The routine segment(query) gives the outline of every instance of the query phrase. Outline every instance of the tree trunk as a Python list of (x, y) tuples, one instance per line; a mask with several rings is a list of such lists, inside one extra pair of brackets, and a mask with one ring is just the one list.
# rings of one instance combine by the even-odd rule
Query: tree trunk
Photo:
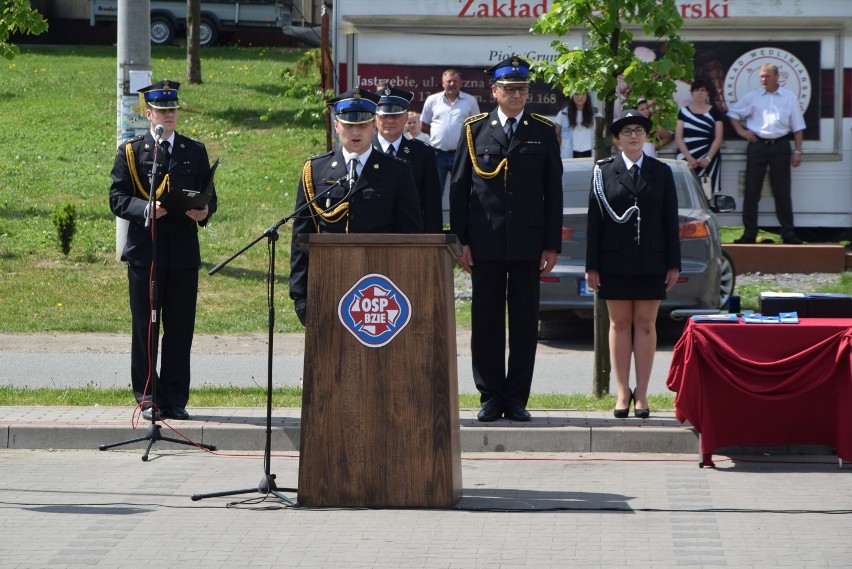
[[(333, 66), (331, 58), (330, 41), (330, 28), (331, 8), (323, 3), (321, 11), (321, 87), (324, 99), (326, 93), (334, 89), (333, 76)], [(326, 146), (326, 150), (332, 150), (333, 146), (332, 133), (332, 124), (331, 113), (326, 111), (325, 116)]]
[[(596, 291), (594, 298), (594, 350), (593, 387), (592, 392), (595, 397), (599, 398), (609, 393), (611, 365), (608, 337), (609, 324), (608, 313), (605, 301), (600, 299)], [(611, 143), (608, 134), (607, 120), (598, 116), (595, 121), (595, 143), (593, 152), (595, 161), (609, 157), (611, 153)]]
[(187, 63), (186, 74), (188, 83), (195, 84), (201, 84), (202, 80), (200, 51), (200, 40), (199, 36), (200, 26), (200, 0), (187, 0)]

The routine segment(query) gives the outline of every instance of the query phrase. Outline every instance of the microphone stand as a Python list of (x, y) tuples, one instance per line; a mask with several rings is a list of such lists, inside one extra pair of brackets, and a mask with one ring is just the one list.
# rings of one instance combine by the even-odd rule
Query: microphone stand
[[(213, 275), (243, 253), (266, 237), (270, 254), (267, 278), (268, 318), (267, 387), (266, 410), (266, 435), (264, 453), (264, 470), (263, 477), (257, 487), (211, 493), (191, 495), (191, 500), (196, 501), (207, 498), (228, 496), (256, 492), (266, 495), (272, 494), (295, 508), (298, 504), (294, 500), (281, 493), (281, 490), (298, 491), (293, 488), (279, 488), (275, 481), (276, 475), (271, 473), (271, 457), (273, 366), (273, 347), (275, 314), (274, 303), (274, 289), (276, 245), (279, 236), (277, 231), (279, 227), (297, 216), (336, 187), (341, 186), (346, 177), (338, 180), (308, 201), (289, 215), (281, 219), (240, 250), (224, 261), (211, 269), (208, 274)], [(351, 197), (351, 189), (344, 198)]]
[(217, 450), (215, 446), (161, 435), (161, 425), (157, 424), (159, 412), (156, 402), (158, 375), (156, 369), (158, 342), (159, 337), (157, 320), (158, 300), (158, 294), (156, 272), (157, 268), (156, 205), (156, 195), (155, 181), (157, 177), (160, 136), (155, 136), (155, 142), (152, 169), (149, 179), (149, 197), (145, 227), (150, 229), (152, 244), (152, 260), (150, 272), (150, 282), (149, 295), (150, 311), (147, 359), (148, 374), (151, 381), (151, 423), (144, 436), (109, 444), (99, 445), (99, 450), (104, 451), (111, 448), (143, 441), (150, 441), (142, 457), (142, 461), (147, 461), (151, 449), (155, 442), (161, 440), (178, 444), (192, 446), (198, 446), (213, 451)]

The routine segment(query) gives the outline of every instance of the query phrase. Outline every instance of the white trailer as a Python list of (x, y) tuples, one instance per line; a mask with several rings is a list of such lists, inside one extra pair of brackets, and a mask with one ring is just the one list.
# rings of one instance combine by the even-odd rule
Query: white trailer
[[(793, 202), (796, 227), (807, 240), (850, 238), (852, 231), (852, 3), (847, 0), (778, 0), (759, 2), (751, 0), (695, 0), (677, 2), (685, 21), (681, 34), (696, 45), (695, 74), (711, 83), (714, 103), (723, 110), (745, 92), (758, 86), (757, 70), (764, 61), (779, 64), (783, 85), (797, 93), (807, 122), (802, 166), (793, 170)], [(433, 0), (429, 2), (401, 2), (394, 0), (334, 0), (332, 37), (337, 89), (357, 86), (370, 90), (386, 79), (416, 94), (412, 108), (418, 110), (428, 94), (441, 90), (441, 72), (450, 66), (462, 69), (465, 90), (477, 96), (483, 110), (494, 108), (484, 69), (515, 53), (534, 60), (552, 58), (551, 37), (530, 35), (529, 30), (536, 18), (550, 9), (551, 0)], [(722, 151), (722, 192), (736, 198), (738, 211), (718, 216), (723, 225), (741, 225), (741, 206), (744, 183), (745, 143), (728, 127)], [(533, 111), (554, 115), (564, 99), (561, 93), (536, 85), (531, 91)], [(769, 229), (778, 228), (771, 197), (760, 202), (760, 226)], [(644, 57), (655, 57), (665, 46), (636, 34), (636, 48)], [(586, 40), (583, 28), (562, 40), (581, 48)], [(688, 102), (688, 85), (681, 85), (676, 96), (681, 104)], [(673, 143), (661, 151), (663, 156), (675, 154)], [(764, 195), (771, 196), (767, 178)]]
[[(274, 0), (257, 0), (244, 2), (220, 0), (206, 0), (201, 3), (201, 13), (199, 31), (199, 41), (202, 46), (216, 45), (223, 33), (249, 28), (289, 28), (292, 24), (291, 3)], [(167, 45), (173, 43), (179, 34), (185, 34), (186, 26), (187, 4), (186, 0), (152, 0), (150, 4), (151, 16), (150, 21), (152, 45)], [(118, 13), (118, 0), (88, 0), (90, 11), (90, 26), (102, 21), (115, 21)]]

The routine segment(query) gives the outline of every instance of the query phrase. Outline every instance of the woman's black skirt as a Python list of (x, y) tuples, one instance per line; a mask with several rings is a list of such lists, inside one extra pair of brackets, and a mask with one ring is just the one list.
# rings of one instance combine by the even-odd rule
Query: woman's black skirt
[(601, 274), (599, 297), (605, 300), (662, 300), (666, 298), (665, 281), (665, 275), (623, 275)]

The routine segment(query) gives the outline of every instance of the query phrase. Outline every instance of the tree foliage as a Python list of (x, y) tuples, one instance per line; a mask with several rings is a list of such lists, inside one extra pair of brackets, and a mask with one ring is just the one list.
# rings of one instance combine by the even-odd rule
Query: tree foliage
[(74, 204), (70, 202), (66, 202), (61, 208), (52, 212), (52, 221), (56, 230), (57, 240), (60, 251), (66, 256), (70, 253), (72, 241), (76, 231), (76, 208)]
[(9, 38), (16, 33), (39, 35), (48, 29), (48, 24), (41, 14), (32, 8), (29, 0), (0, 0), (0, 55), (9, 60), (13, 59), (19, 51), (17, 47), (9, 42)]
[[(587, 36), (584, 49), (573, 48), (561, 40), (554, 41), (552, 46), (558, 55), (553, 62), (537, 62), (534, 67), (535, 76), (554, 86), (560, 86), (566, 95), (581, 92), (593, 93), (605, 104), (604, 115), (606, 125), (612, 123), (615, 101), (619, 93), (619, 82), (623, 81), (626, 87), (623, 94), (625, 106), (634, 107), (638, 98), (657, 101), (654, 119), (659, 124), (673, 131), (677, 113), (677, 106), (673, 98), (676, 80), (690, 80), (693, 72), (694, 47), (691, 43), (680, 38), (679, 31), (684, 21), (679, 14), (674, 0), (555, 0), (550, 10), (535, 23), (531, 31), (536, 34), (563, 36), (580, 27), (584, 28)], [(660, 42), (662, 55), (654, 61), (644, 61), (634, 54), (632, 43), (637, 30), (648, 40)]]

